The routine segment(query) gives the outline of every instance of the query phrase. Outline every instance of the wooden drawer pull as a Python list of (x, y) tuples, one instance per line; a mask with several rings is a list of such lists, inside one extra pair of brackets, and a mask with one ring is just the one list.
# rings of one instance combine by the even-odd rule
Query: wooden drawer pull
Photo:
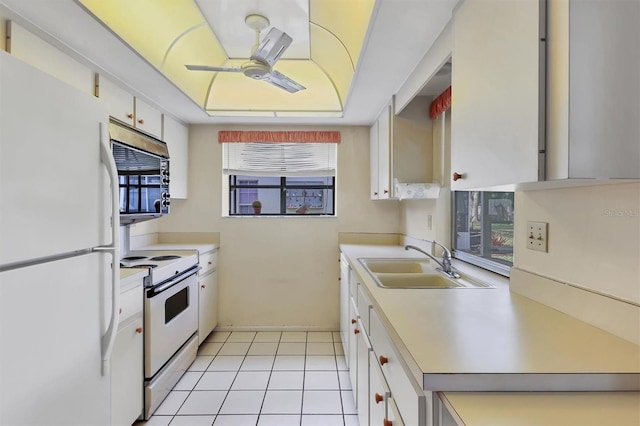
[(212, 262), (210, 261), (208, 261), (208, 265), (212, 265)]
[(132, 113), (128, 113), (127, 115), (126, 113), (126, 117), (130, 119), (134, 118), (133, 117), (133, 114)]
[(453, 175), (453, 180), (456, 181), (460, 179), (463, 179), (464, 177), (464, 175), (462, 174), (456, 173), (458, 172), (454, 172)]
[(203, 289), (207, 287), (205, 285), (201, 285), (202, 290)]
[(135, 331), (136, 331), (137, 334), (141, 334), (143, 330), (143, 328), (141, 327), (137, 327)]
[(358, 321), (356, 319), (351, 319), (351, 324), (354, 324)]
[(142, 119), (138, 119), (138, 123), (140, 124), (144, 124), (144, 120)]
[(358, 329), (354, 329), (354, 334), (359, 334), (360, 332), (360, 330)]
[(381, 395), (375, 392), (374, 399), (377, 405), (378, 404), (384, 400), (384, 397)]
[(389, 361), (387, 357), (380, 355), (379, 357), (379, 361), (381, 365), (383, 365), (387, 363), (389, 362), (387, 361)]
[(394, 423), (390, 420), (385, 418), (383, 421), (383, 426), (392, 426), (393, 424)]

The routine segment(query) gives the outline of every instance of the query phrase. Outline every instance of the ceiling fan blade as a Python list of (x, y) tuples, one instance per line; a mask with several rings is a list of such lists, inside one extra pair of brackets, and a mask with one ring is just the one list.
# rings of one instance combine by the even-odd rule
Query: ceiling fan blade
[(267, 34), (263, 40), (252, 54), (250, 59), (260, 61), (266, 63), (270, 66), (273, 66), (292, 42), (292, 38), (287, 34), (277, 28), (273, 27)]
[(242, 68), (236, 67), (231, 68), (227, 67), (220, 67), (200, 65), (185, 65), (186, 68), (190, 70), (199, 71), (204, 71), (227, 72), (243, 72)]
[(307, 88), (281, 73), (273, 69), (269, 74), (265, 76), (263, 80), (270, 83), (291, 93), (294, 93), (301, 90), (305, 90)]

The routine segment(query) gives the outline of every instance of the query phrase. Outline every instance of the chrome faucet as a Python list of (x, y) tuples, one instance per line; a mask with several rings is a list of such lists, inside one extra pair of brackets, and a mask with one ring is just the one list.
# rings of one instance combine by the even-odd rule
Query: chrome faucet
[(436, 241), (427, 241), (438, 246), (442, 248), (443, 252), (442, 261), (440, 261), (435, 257), (431, 254), (423, 250), (418, 247), (411, 245), (405, 245), (404, 249), (407, 250), (412, 249), (424, 254), (436, 262), (440, 267), (435, 269), (440, 271), (452, 278), (459, 278), (460, 276), (451, 265), (451, 254), (449, 250), (444, 246)]

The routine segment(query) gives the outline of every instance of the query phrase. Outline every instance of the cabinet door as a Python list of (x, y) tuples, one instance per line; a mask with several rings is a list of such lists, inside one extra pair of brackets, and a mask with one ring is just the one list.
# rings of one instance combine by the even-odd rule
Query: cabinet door
[(379, 145), (379, 125), (377, 120), (370, 128), (370, 196), (372, 200), (379, 199), (379, 191), (378, 184), (379, 186), (378, 174), (379, 172), (378, 167)]
[(217, 324), (218, 283), (217, 280), (217, 271), (213, 271), (203, 277), (199, 277), (199, 326), (198, 333), (199, 343), (200, 345), (213, 330)]
[(350, 298), (349, 291), (349, 271), (350, 267), (345, 256), (341, 254), (340, 263), (340, 327), (341, 339), (347, 365), (349, 367), (349, 346), (348, 342), (349, 324), (349, 302)]
[(137, 98), (135, 100), (135, 127), (159, 139), (162, 139), (162, 115), (159, 111), (143, 101)]
[(357, 380), (356, 405), (358, 414), (358, 418), (361, 425), (369, 425), (369, 419), (370, 392), (369, 385), (369, 362), (371, 346), (364, 330), (362, 322), (358, 320), (358, 327), (361, 332), (357, 336)]
[(187, 199), (188, 179), (188, 128), (172, 118), (165, 115), (163, 122), (164, 129), (163, 136), (163, 140), (167, 143), (170, 159), (170, 194), (171, 198), (182, 199)]
[(539, 125), (544, 119), (540, 106), (542, 69), (544, 64), (540, 62), (541, 50), (541, 6), (545, 3), (538, 0), (474, 0), (461, 2), (454, 17), (454, 31), (452, 85), (451, 171), (462, 175), (461, 179), (452, 182), (452, 190), (476, 189), (494, 186), (538, 181), (543, 170), (539, 160)]
[(103, 76), (99, 76), (98, 82), (99, 88), (99, 98), (104, 100), (107, 104), (108, 110), (110, 116), (131, 126), (134, 126), (134, 99), (132, 95)]
[(348, 358), (349, 372), (353, 393), (355, 403), (357, 408), (358, 397), (357, 399), (357, 384), (358, 386), (357, 377), (358, 357), (357, 334), (361, 332), (358, 326), (358, 317), (356, 304), (351, 297), (349, 300), (349, 322), (348, 345), (349, 346), (348, 353), (349, 353)]
[(114, 345), (111, 365), (112, 379), (112, 425), (132, 425), (142, 413), (143, 397), (143, 316), (137, 316), (118, 331)]
[(391, 172), (390, 168), (391, 160), (391, 152), (392, 110), (391, 105), (387, 105), (378, 119), (378, 190), (379, 192), (378, 199), (388, 199), (391, 195)]

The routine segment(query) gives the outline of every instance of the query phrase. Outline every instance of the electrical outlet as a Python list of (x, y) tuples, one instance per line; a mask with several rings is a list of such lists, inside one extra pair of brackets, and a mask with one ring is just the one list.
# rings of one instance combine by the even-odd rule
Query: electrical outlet
[(527, 248), (533, 250), (544, 252), (548, 252), (548, 223), (542, 222), (527, 222)]

